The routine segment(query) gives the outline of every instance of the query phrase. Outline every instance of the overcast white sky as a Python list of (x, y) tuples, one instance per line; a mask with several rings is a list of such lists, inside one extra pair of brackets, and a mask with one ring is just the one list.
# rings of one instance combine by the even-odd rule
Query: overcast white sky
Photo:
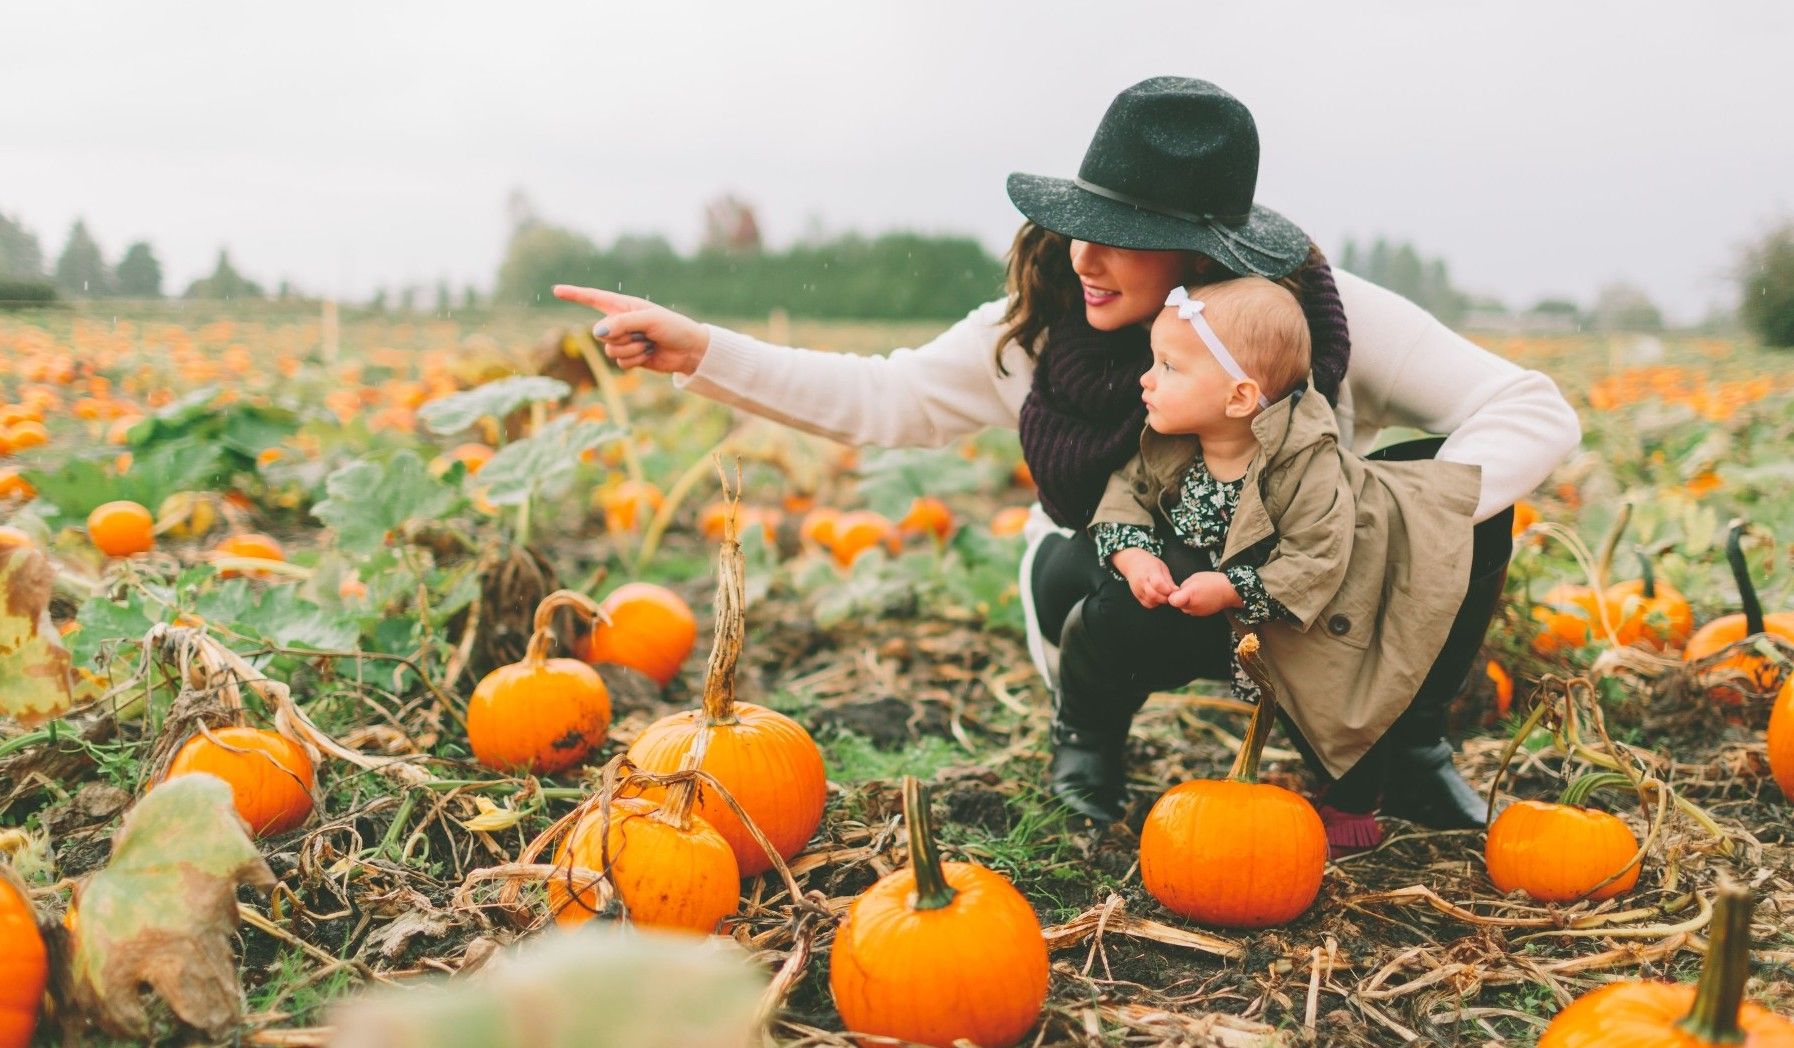
[(1727, 275), (1738, 245), (1794, 209), (1794, 7), (1783, 0), (1693, 3), (1540, 0), (1232, 3), (886, 2), (316, 2), (307, 4), (6, 0), (0, 19), (0, 211), (24, 219), (54, 258), (74, 217), (84, 216), (112, 260), (131, 239), (153, 241), (176, 288), (208, 269), (221, 244), (250, 276), (340, 295), (441, 278), (490, 286), (507, 232), (506, 193), (522, 186), (547, 217), (606, 240), (620, 232), (657, 230), (690, 245), (704, 200), (730, 190), (755, 203), (770, 240), (787, 243), (818, 219), (828, 229), (966, 231), (1001, 250), (1020, 221), (1002, 190), (1008, 171), (1071, 175), (1113, 94), (1146, 75), (1175, 74), (1209, 78), (1242, 98), (1257, 116), (1263, 147), (1258, 195), (1335, 252), (1347, 236), (1389, 235), (1449, 259), (1456, 283), (1524, 305), (1548, 293), (1588, 300), (1605, 281), (1639, 282), (1677, 319), (1692, 320), (1733, 295)]

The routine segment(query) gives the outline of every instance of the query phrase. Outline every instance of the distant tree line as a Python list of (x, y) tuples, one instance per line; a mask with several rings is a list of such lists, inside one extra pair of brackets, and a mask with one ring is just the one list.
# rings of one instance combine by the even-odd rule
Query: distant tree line
[(1453, 286), (1447, 264), (1442, 258), (1422, 256), (1412, 243), (1392, 243), (1381, 236), (1363, 247), (1354, 239), (1347, 239), (1337, 261), (1341, 268), (1397, 293), (1422, 306), (1447, 325), (1456, 325), (1473, 303), (1471, 296)]
[(765, 248), (751, 207), (727, 196), (705, 207), (705, 232), (697, 251), (684, 255), (660, 234), (625, 234), (605, 247), (579, 232), (542, 220), (514, 197), (512, 208), (513, 231), (497, 276), (495, 298), (498, 303), (532, 305), (553, 302), (548, 291), (556, 283), (585, 284), (640, 295), (675, 308), (715, 316), (749, 316), (780, 307), (791, 314), (821, 318), (916, 319), (957, 317), (1003, 293), (1003, 264), (972, 237), (895, 232), (871, 236), (850, 233), (809, 239), (778, 251)]
[[(36, 235), (19, 221), (0, 212), (0, 302), (31, 303), (54, 301), (59, 297), (162, 299), (164, 272), (151, 244), (141, 240), (129, 244), (115, 265), (108, 264), (100, 246), (81, 218), (72, 224), (63, 247), (53, 264), (49, 264)], [(226, 249), (221, 249), (212, 273), (189, 284), (183, 296), (192, 299), (257, 299), (266, 297), (262, 286), (237, 272)]]

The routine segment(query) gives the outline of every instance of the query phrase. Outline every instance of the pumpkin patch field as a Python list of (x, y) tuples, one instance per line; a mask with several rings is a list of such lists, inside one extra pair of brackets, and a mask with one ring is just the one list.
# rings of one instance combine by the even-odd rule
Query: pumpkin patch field
[[(1310, 834), (1314, 783), (1283, 731), (1212, 681), (1151, 698), (1130, 737), (1128, 818), (1097, 833), (1071, 822), (1044, 790), (1051, 697), (1027, 656), (1017, 578), (1032, 487), (1013, 433), (989, 432), (936, 449), (842, 448), (678, 391), (663, 377), (610, 369), (573, 312), (398, 319), (264, 307), (214, 314), (0, 314), (0, 1046), (61, 1043), (436, 1044), (445, 1013), (484, 1043), (1213, 1045), (1788, 1044), (1794, 995), (1794, 357), (1712, 337), (1487, 339), (1487, 348), (1556, 378), (1583, 418), (1582, 448), (1517, 509), (1506, 594), (1485, 654), (1451, 711), (1459, 768), (1502, 812), (1488, 831), (1432, 831), (1392, 818), (1377, 849), (1329, 862)], [(556, 952), (573, 940), (623, 951), (619, 987), (548, 994)], [(797, 323), (793, 341), (852, 353), (917, 342), (928, 326)], [(701, 1000), (665, 988), (716, 974), (720, 951), (741, 961)]]

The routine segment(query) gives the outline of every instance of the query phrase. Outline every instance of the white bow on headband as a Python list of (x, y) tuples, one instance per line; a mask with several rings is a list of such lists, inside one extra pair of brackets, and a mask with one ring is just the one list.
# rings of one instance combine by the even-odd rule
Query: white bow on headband
[[(1246, 381), (1251, 378), (1227, 349), (1203, 315), (1204, 301), (1190, 298), (1184, 287), (1179, 286), (1172, 289), (1165, 303), (1165, 307), (1177, 309), (1179, 317), (1187, 321), (1226, 373), (1237, 381)], [(1259, 406), (1262, 410), (1271, 404), (1261, 391), (1259, 398)]]

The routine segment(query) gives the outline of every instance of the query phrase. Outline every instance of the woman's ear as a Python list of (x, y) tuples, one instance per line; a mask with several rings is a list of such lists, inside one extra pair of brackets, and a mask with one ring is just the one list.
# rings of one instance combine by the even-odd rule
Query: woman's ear
[(1258, 411), (1263, 390), (1255, 380), (1248, 378), (1233, 383), (1224, 408), (1225, 414), (1230, 418), (1249, 418)]

